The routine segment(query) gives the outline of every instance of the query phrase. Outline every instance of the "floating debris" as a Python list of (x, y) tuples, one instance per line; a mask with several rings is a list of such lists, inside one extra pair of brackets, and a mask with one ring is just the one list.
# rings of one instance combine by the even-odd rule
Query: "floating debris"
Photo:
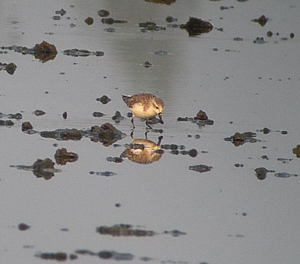
[(106, 17), (110, 15), (108, 14), (110, 14), (108, 10), (102, 10), (104, 9), (98, 11), (98, 15), (101, 17)]
[(116, 123), (120, 123), (121, 120), (124, 120), (124, 118), (119, 111), (116, 111), (115, 115), (112, 117), (112, 121), (113, 119)]
[(164, 4), (169, 5), (176, 2), (176, 0), (145, 0), (145, 2), (148, 2), (160, 4)]
[(192, 170), (197, 172), (202, 173), (210, 171), (213, 167), (211, 166), (203, 165), (199, 164), (201, 165), (195, 165), (189, 166), (189, 170)]
[(112, 125), (110, 123), (106, 123), (102, 125), (100, 126), (102, 127), (97, 126), (93, 126), (90, 131), (91, 132), (87, 134), (91, 139), (94, 142), (99, 142), (103, 143), (104, 146), (109, 146), (119, 140), (125, 137), (126, 135), (117, 129)]
[(105, 28), (104, 31), (107, 32), (112, 33), (116, 32), (116, 29), (111, 27), (109, 28)]
[(52, 17), (54, 21), (55, 19), (57, 21), (61, 19), (61, 17), (59, 16), (54, 16)]
[(168, 52), (167, 51), (159, 50), (160, 51), (155, 51), (154, 54), (157, 55), (161, 56), (168, 55)]
[(257, 130), (257, 132), (261, 132), (265, 134), (269, 134), (271, 132), (278, 132), (282, 134), (283, 135), (289, 134), (288, 133), (288, 132), (284, 130), (283, 131), (277, 130), (270, 130), (270, 129), (266, 127), (260, 130)]
[(147, 61), (143, 64), (145, 68), (148, 68), (152, 66), (152, 64), (148, 61)]
[(75, 253), (77, 254), (84, 255), (97, 256), (102, 259), (108, 259), (121, 260), (131, 261), (134, 257), (132, 254), (128, 253), (120, 253), (113, 251), (106, 251), (94, 252), (89, 250), (85, 250), (85, 249), (83, 250), (76, 250)]
[(127, 21), (123, 20), (116, 20), (112, 18), (104, 18), (100, 21), (104, 24), (108, 24), (121, 23), (127, 23)]
[(139, 23), (139, 27), (140, 27), (144, 28), (141, 31), (141, 32), (154, 31), (166, 30), (166, 28), (164, 27), (158, 26), (156, 23), (152, 22), (141, 22), (143, 23)]
[(222, 6), (221, 5), (220, 10), (225, 10), (232, 9), (235, 7), (233, 6)]
[(281, 178), (298, 177), (300, 175), (295, 174), (291, 174), (284, 172), (280, 172), (282, 173), (275, 173), (274, 176)]
[(66, 152), (68, 151), (64, 148), (63, 148), (56, 150), (55, 157), (54, 155), (57, 164), (60, 165), (64, 165), (68, 162), (74, 162), (78, 160), (78, 154), (71, 152)]
[(112, 100), (108, 97), (109, 96), (104, 95), (101, 97), (96, 99), (96, 101), (100, 101), (102, 104), (106, 104)]
[(300, 145), (297, 145), (296, 148), (293, 149), (293, 154), (295, 154), (297, 158), (300, 158)]
[(254, 19), (250, 21), (255, 22), (261, 25), (262, 27), (265, 26), (266, 23), (268, 22), (269, 18), (268, 18), (264, 15), (263, 15), (257, 19)]
[(56, 47), (53, 45), (45, 41), (41, 42), (43, 43), (37, 44), (36, 44), (34, 48), (33, 47), (35, 59), (36, 58), (43, 62), (43, 63), (47, 61), (52, 60), (56, 57), (57, 53)]
[(243, 38), (239, 37), (237, 37), (232, 40), (236, 41), (243, 41)]
[(259, 180), (263, 180), (267, 177), (267, 173), (270, 172), (270, 173), (274, 173), (276, 171), (271, 170), (267, 170), (267, 169), (263, 167), (260, 167), (255, 169), (256, 175)]
[(62, 115), (63, 119), (67, 119), (67, 112), (65, 111)]
[(35, 256), (41, 258), (41, 259), (52, 260), (62, 261), (66, 261), (68, 257), (66, 253), (60, 252), (56, 253), (36, 253)]
[(163, 137), (161, 135), (158, 139), (158, 143), (157, 144), (149, 140), (145, 139), (133, 139), (132, 137), (132, 143), (128, 145), (127, 145), (126, 149), (121, 155), (121, 157), (125, 157), (132, 161), (136, 163), (143, 164), (149, 164), (160, 160), (164, 152), (160, 149), (160, 144)]
[(9, 127), (15, 125), (13, 124), (15, 123), (10, 120), (0, 120), (0, 126), (5, 126)]
[(104, 52), (100, 51), (92, 52), (87, 50), (71, 49), (67, 49), (69, 50), (64, 50), (63, 53), (64, 55), (76, 57), (85, 57), (93, 55), (96, 56), (104, 56)]
[(51, 179), (54, 175), (54, 173), (61, 172), (61, 170), (56, 169), (55, 170), (54, 165), (55, 164), (51, 159), (47, 158), (43, 160), (39, 159), (31, 166), (19, 165), (11, 165), (10, 167), (16, 168), (20, 170), (32, 171), (34, 175), (38, 178), (43, 178), (46, 180), (47, 180)]
[(170, 234), (175, 237), (181, 236), (182, 235), (186, 235), (186, 232), (182, 232), (178, 230), (173, 230), (171, 231), (164, 231), (163, 234)]
[(13, 75), (17, 67), (14, 63), (8, 63), (10, 64), (2, 63), (0, 61), (0, 71), (3, 70), (5, 70), (8, 74)]
[(173, 150), (169, 153), (176, 155), (180, 154), (183, 155), (188, 155), (192, 157), (196, 157), (198, 153), (196, 149), (192, 149), (189, 151), (184, 151), (186, 150), (180, 151), (176, 149), (177, 150)]
[[(45, 41), (41, 42), (43, 43), (37, 44), (36, 43), (35, 47), (31, 48), (24, 47), (15, 45), (7, 47), (2, 47), (3, 50), (12, 50), (18, 53), (22, 53), (23, 55), (28, 54), (34, 55), (36, 57), (35, 58), (39, 59), (43, 62), (45, 62), (49, 60), (53, 60), (56, 57), (57, 51), (55, 46)], [(11, 68), (15, 70), (12, 64)]]
[(130, 236), (141, 237), (154, 236), (154, 231), (145, 230), (139, 229), (133, 229), (131, 225), (123, 224), (119, 224), (121, 225), (115, 225), (111, 227), (103, 226), (98, 227), (96, 228), (96, 232), (101, 234), (102, 235), (121, 236)]
[(18, 226), (18, 228), (20, 231), (24, 231), (30, 229), (30, 226), (24, 223), (20, 223)]
[(10, 119), (14, 119), (18, 120), (22, 119), (22, 115), (21, 113), (11, 114), (6, 114), (0, 113), (0, 118), (6, 117)]
[(60, 14), (58, 15), (64, 16), (66, 13), (67, 12), (63, 9), (55, 11), (55, 14)]
[(237, 163), (233, 165), (238, 168), (240, 167), (241, 168), (245, 166), (243, 164), (239, 164)]
[(96, 175), (108, 177), (118, 175), (116, 173), (109, 171), (102, 172), (98, 172), (90, 171), (91, 176), (92, 175), (95, 174)]
[(123, 162), (123, 159), (120, 157), (107, 157), (106, 159), (108, 162), (121, 163)]
[(200, 110), (195, 117), (179, 117), (178, 116), (177, 121), (189, 121), (193, 123), (196, 123), (200, 128), (206, 125), (213, 125), (214, 123), (214, 121), (209, 119), (208, 118), (207, 114), (204, 111)]
[(29, 130), (32, 130), (33, 128), (30, 122), (23, 122), (22, 125), (22, 132), (25, 132)]
[(44, 111), (40, 110), (36, 110), (32, 113), (37, 116), (41, 116), (46, 114)]
[(94, 21), (95, 20), (91, 17), (86, 18), (84, 21), (87, 25), (92, 25)]
[(240, 133), (236, 132), (233, 136), (226, 138), (224, 138), (225, 141), (229, 141), (233, 143), (236, 147), (239, 146), (240, 146), (247, 142), (252, 143), (254, 143), (258, 141), (258, 140), (253, 137), (256, 137), (256, 133), (248, 132)]
[(266, 43), (263, 37), (257, 37), (253, 42), (253, 43), (258, 44), (265, 44)]
[(179, 150), (177, 149), (184, 150), (185, 148), (185, 146), (184, 145), (168, 144), (164, 144), (160, 146), (162, 147), (160, 148), (164, 149)]
[(204, 111), (200, 110), (197, 114), (196, 117), (193, 118), (196, 120), (208, 120), (208, 116), (207, 115)]
[(81, 139), (83, 135), (82, 131), (75, 129), (58, 129), (54, 131), (44, 131), (40, 132), (40, 136), (44, 138), (52, 138), (58, 140), (81, 140)]
[(189, 36), (195, 36), (200, 35), (204, 33), (209, 33), (213, 28), (212, 24), (208, 22), (198, 18), (190, 17), (189, 21), (185, 24), (180, 25), (181, 30), (182, 29), (184, 29), (188, 32)]
[(94, 112), (93, 115), (95, 117), (102, 117), (105, 115), (103, 113), (99, 112)]

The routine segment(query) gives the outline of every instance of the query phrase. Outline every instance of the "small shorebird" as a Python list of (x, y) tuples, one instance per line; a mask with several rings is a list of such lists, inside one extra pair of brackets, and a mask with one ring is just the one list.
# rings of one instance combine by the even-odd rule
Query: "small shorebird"
[(134, 116), (135, 117), (146, 119), (146, 124), (149, 128), (153, 129), (152, 128), (148, 123), (148, 119), (152, 119), (153, 118), (157, 115), (159, 116), (160, 122), (162, 125), (164, 123), (162, 119), (162, 112), (164, 109), (164, 104), (162, 100), (153, 95), (144, 93), (140, 93), (142, 94), (136, 94), (132, 96), (126, 96), (122, 95), (122, 98), (127, 105), (128, 107), (131, 111), (133, 115), (131, 122), (133, 126), (133, 128), (135, 128), (133, 120)]

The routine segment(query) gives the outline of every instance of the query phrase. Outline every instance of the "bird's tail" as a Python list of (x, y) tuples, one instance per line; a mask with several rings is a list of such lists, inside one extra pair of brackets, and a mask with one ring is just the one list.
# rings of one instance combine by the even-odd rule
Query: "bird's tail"
[(127, 103), (130, 98), (129, 96), (122, 95), (122, 98), (125, 103)]

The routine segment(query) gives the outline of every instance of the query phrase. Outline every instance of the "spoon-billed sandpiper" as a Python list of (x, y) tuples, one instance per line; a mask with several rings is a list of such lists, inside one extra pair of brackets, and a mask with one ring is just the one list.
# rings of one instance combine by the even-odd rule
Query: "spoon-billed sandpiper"
[(157, 115), (159, 116), (160, 123), (162, 124), (164, 123), (162, 119), (162, 111), (165, 109), (164, 104), (162, 100), (153, 95), (144, 93), (140, 93), (142, 94), (136, 94), (132, 96), (122, 96), (123, 99), (126, 104), (131, 111), (133, 115), (131, 122), (132, 122), (133, 128), (135, 128), (133, 120), (134, 116), (135, 117), (146, 119), (146, 125), (150, 128), (152, 129), (150, 125), (148, 123), (148, 119), (151, 119)]

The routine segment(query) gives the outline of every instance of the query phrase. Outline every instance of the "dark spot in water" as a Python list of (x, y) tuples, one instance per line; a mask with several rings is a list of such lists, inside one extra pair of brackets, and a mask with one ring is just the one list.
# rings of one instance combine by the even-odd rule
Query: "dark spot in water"
[(0, 120), (0, 126), (5, 126), (9, 127), (15, 125), (13, 124), (15, 123), (10, 120)]
[(178, 19), (171, 16), (168, 16), (166, 19), (167, 22), (170, 23), (178, 21)]
[(262, 37), (257, 37), (253, 42), (253, 43), (258, 44), (264, 44), (265, 42), (264, 38)]
[(64, 16), (66, 13), (67, 12), (63, 9), (55, 11), (55, 14), (61, 14), (59, 15)]
[(263, 15), (257, 19), (254, 19), (250, 21), (255, 22), (261, 25), (262, 27), (265, 26), (266, 23), (268, 22), (269, 18), (268, 18), (264, 15)]
[(65, 111), (62, 115), (63, 118), (66, 119), (67, 119), (67, 112)]
[(270, 131), (271, 130), (265, 127), (263, 130), (264, 135), (265, 134), (268, 134)]
[(148, 68), (152, 66), (152, 64), (148, 61), (147, 60), (144, 64), (145, 68)]
[(93, 115), (95, 117), (102, 117), (105, 115), (103, 113), (99, 112), (94, 112)]
[(192, 149), (188, 151), (188, 155), (192, 157), (196, 157), (198, 154), (197, 150), (196, 149)]
[(234, 6), (222, 6), (221, 5), (220, 10), (226, 10), (234, 8)]
[(268, 156), (266, 155), (261, 156), (262, 159), (269, 160)]
[(67, 259), (67, 254), (63, 252), (59, 252), (57, 253), (40, 253), (36, 254), (36, 257), (41, 257), (39, 258), (49, 260), (66, 261)]
[(123, 162), (123, 159), (120, 157), (107, 157), (106, 159), (108, 162), (121, 163)]
[(100, 21), (104, 24), (108, 24), (119, 23), (127, 23), (127, 21), (123, 20), (116, 20), (112, 18), (104, 18)]
[(115, 206), (116, 207), (121, 207), (121, 204), (120, 203), (116, 203)]
[(256, 175), (259, 180), (264, 180), (266, 178), (268, 170), (266, 168), (262, 167), (258, 168), (255, 169)]
[(290, 33), (290, 37), (291, 39), (295, 37), (295, 34), (294, 33)]
[(104, 95), (101, 97), (96, 99), (96, 100), (101, 102), (102, 104), (106, 104), (112, 100), (108, 97), (109, 96)]
[(99, 257), (103, 259), (109, 259), (113, 257), (113, 256), (112, 252), (106, 251), (100, 251), (98, 254)]
[(59, 16), (53, 16), (53, 20), (60, 20), (62, 18)]
[(45, 115), (45, 112), (41, 110), (36, 110), (32, 113), (36, 115), (36, 116), (40, 116)]
[(108, 10), (102, 10), (104, 9), (98, 11), (98, 15), (101, 17), (106, 17), (110, 15), (108, 14), (110, 14)]
[(200, 35), (204, 33), (208, 33), (213, 29), (213, 25), (210, 22), (206, 21), (201, 20), (203, 19), (192, 17), (190, 17), (189, 21), (185, 24), (180, 25), (180, 28), (184, 29), (188, 32), (189, 36), (195, 36)]
[(194, 166), (189, 166), (189, 170), (191, 170), (201, 173), (210, 171), (213, 167), (212, 166), (202, 165), (192, 165)]
[(24, 231), (29, 229), (30, 227), (30, 226), (24, 223), (20, 223), (18, 226), (18, 228), (20, 231)]
[(239, 163), (233, 165), (238, 168), (240, 167), (244, 167), (244, 165), (242, 164), (237, 164)]

